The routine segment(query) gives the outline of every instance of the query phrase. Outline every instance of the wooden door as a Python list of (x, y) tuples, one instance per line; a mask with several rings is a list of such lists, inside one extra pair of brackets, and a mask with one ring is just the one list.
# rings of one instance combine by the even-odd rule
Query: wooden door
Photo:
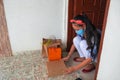
[(6, 22), (4, 11), (3, 1), (1, 0), (0, 1), (0, 57), (3, 56), (1, 57), (6, 56), (11, 56), (12, 54), (12, 53), (9, 40), (8, 35), (7, 27)]
[(72, 44), (72, 39), (74, 38), (75, 34), (75, 33), (72, 28), (71, 26), (72, 26), (70, 22), (69, 23), (70, 19), (71, 19), (75, 16), (82, 13), (83, 12), (87, 15), (94, 25), (101, 30), (102, 30), (102, 28), (104, 16), (105, 11), (106, 3), (107, 0), (69, 0), (69, 7), (68, 11), (69, 9), (68, 14), (68, 29), (67, 44), (67, 50), (68, 52)]

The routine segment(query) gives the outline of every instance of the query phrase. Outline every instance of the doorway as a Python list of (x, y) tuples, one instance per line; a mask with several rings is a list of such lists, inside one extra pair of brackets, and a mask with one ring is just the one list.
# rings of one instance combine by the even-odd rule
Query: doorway
[(6, 21), (4, 10), (3, 0), (0, 0), (0, 57), (7, 56), (11, 56), (12, 54), (10, 43), (8, 35), (8, 33)]
[(72, 18), (77, 15), (82, 13), (83, 12), (84, 12), (96, 27), (97, 28), (101, 30), (102, 32), (101, 37), (100, 46), (98, 54), (98, 59), (96, 67), (95, 76), (94, 80), (96, 80), (97, 76), (97, 74), (99, 66), (99, 62), (102, 48), (102, 46), (104, 35), (106, 25), (108, 12), (110, 1), (111, 0), (69, 0), (68, 5), (68, 27), (67, 31), (68, 29), (67, 38), (67, 51), (69, 51), (72, 44), (72, 40), (75, 36), (75, 33), (71, 26), (72, 26), (70, 22), (69, 23), (70, 19), (74, 19)]
[(106, 4), (107, 0), (69, 0), (69, 4), (68, 15), (68, 27), (69, 25), (68, 32), (69, 37), (68, 35), (67, 37), (67, 51), (69, 51), (70, 47), (72, 44), (72, 40), (75, 35), (75, 33), (71, 26), (72, 26), (70, 22), (69, 23), (70, 19), (71, 19), (75, 16), (82, 13), (83, 11), (85, 13), (95, 26), (101, 30), (102, 30), (104, 16)]

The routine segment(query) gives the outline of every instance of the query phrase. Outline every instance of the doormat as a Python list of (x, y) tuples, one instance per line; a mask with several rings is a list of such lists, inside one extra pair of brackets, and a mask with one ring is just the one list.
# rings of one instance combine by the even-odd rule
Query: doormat
[(48, 77), (54, 77), (65, 74), (65, 69), (67, 69), (67, 68), (63, 60), (59, 60), (55, 61), (51, 61), (47, 62), (47, 67), (48, 73)]

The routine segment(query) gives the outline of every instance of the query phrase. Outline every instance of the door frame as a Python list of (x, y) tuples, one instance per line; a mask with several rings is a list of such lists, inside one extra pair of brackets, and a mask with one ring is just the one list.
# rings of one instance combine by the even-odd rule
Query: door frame
[[(102, 30), (100, 44), (98, 54), (96, 68), (95, 73), (94, 80), (97, 80), (97, 77), (99, 68), (100, 60), (102, 49), (104, 37), (106, 26), (108, 13), (109, 9), (110, 3), (111, 0), (107, 0), (105, 10), (103, 22)], [(69, 6), (69, 0), (67, 1), (68, 5), (68, 6), (66, 10), (68, 10), (67, 14), (66, 12), (67, 17), (69, 13), (69, 12), (73, 12), (71, 11), (69, 11), (69, 8), (74, 8), (71, 6)], [(71, 16), (66, 18), (68, 19), (65, 20), (68, 20), (65, 22), (70, 22), (68, 21), (69, 19), (70, 18), (74, 16), (70, 15)], [(67, 27), (70, 26), (68, 25), (70, 24), (66, 23)], [(68, 37), (68, 33), (66, 34), (67, 36)], [(69, 50), (67, 49), (66, 49), (67, 51)], [(67, 30), (69, 29), (65, 29)], [(67, 38), (67, 39), (68, 39), (69, 38)], [(68, 41), (67, 42), (68, 44)]]
[(110, 3), (111, 0), (107, 0), (106, 4), (104, 17), (103, 21), (102, 32), (101, 36), (100, 45), (98, 53), (97, 61), (98, 63), (96, 65), (95, 75), (94, 80), (97, 80), (98, 70), (99, 70), (100, 60), (102, 49), (103, 44), (104, 36), (105, 33), (107, 20), (108, 14)]
[(0, 42), (1, 46), (0, 44), (0, 50), (1, 52), (0, 57), (5, 57), (12, 56), (12, 51), (10, 42), (8, 32), (7, 23), (5, 14), (5, 10), (3, 0), (0, 0), (0, 7), (1, 11), (0, 9), (1, 13), (0, 16), (1, 20), (0, 25), (0, 39), (1, 37)]

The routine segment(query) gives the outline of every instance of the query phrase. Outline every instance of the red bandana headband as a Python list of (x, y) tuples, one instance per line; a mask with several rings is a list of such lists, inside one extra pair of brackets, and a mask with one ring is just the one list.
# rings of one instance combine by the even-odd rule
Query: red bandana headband
[(83, 25), (84, 24), (82, 20), (77, 20), (71, 19), (70, 21), (71, 23), (75, 23), (79, 25)]

